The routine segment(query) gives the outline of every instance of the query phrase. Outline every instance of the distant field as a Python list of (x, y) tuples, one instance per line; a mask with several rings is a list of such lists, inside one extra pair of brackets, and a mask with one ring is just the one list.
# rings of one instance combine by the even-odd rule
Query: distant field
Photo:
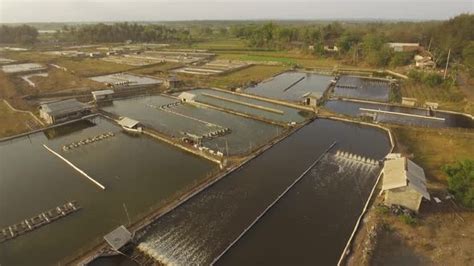
[(214, 76), (204, 77), (199, 78), (199, 83), (203, 85), (214, 87), (224, 88), (239, 87), (244, 86), (250, 82), (259, 82), (264, 80), (280, 72), (284, 71), (286, 67), (278, 65), (277, 66), (259, 65), (255, 65), (238, 71), (223, 75), (218, 76)]
[(332, 67), (339, 64), (336, 60), (331, 58), (316, 57), (290, 52), (272, 51), (268, 51), (234, 52), (230, 52), (226, 51), (225, 53), (218, 53), (218, 59), (241, 60), (245, 61), (266, 62), (271, 62), (280, 63), (288, 65), (299, 65), (303, 67)]
[(30, 78), (35, 84), (37, 89), (41, 92), (50, 92), (69, 89), (73, 89), (86, 88), (93, 89), (104, 88), (105, 86), (104, 84), (93, 81), (86, 78), (79, 77), (65, 71), (57, 69), (52, 69), (47, 73), (49, 73), (48, 77), (38, 77), (38, 76)]
[(182, 66), (182, 64), (170, 62), (167, 62), (159, 64), (150, 66), (146, 66), (132, 70), (129, 72), (146, 75), (151, 75), (164, 74), (171, 69), (176, 68)]
[(237, 38), (232, 39), (226, 38), (228, 39), (221, 39), (197, 43), (192, 45), (193, 48), (198, 49), (219, 50), (230, 50), (247, 49), (247, 47), (246, 43), (242, 40)]
[(88, 58), (82, 59), (78, 59), (61, 58), (55, 61), (55, 63), (62, 67), (66, 68), (73, 73), (80, 76), (85, 77), (101, 75), (118, 72), (130, 70), (136, 67), (108, 62), (98, 59)]
[(437, 179), (439, 181), (445, 182), (447, 177), (441, 168), (445, 164), (454, 162), (463, 159), (474, 158), (474, 132), (468, 130), (454, 129), (435, 129), (413, 128), (398, 126), (392, 126), (391, 128), (397, 141), (408, 154), (414, 154), (414, 161), (418, 163), (422, 166), (429, 177)]
[(0, 137), (5, 137), (17, 134), (28, 131), (29, 127), (27, 126), (26, 121), (31, 121), (32, 117), (28, 114), (15, 112), (10, 109), (1, 99), (0, 101)]
[(410, 97), (418, 99), (419, 102), (422, 103), (426, 101), (438, 102), (441, 108), (450, 110), (463, 112), (474, 113), (474, 103), (467, 101), (459, 88), (455, 87), (450, 88), (438, 87), (431, 87), (424, 85), (415, 84), (407, 83), (403, 83), (401, 87), (401, 91), (402, 97)]

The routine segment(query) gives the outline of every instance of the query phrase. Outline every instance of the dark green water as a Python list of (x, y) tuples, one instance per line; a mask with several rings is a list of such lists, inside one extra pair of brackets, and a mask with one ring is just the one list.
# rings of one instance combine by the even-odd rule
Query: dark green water
[[(6, 142), (0, 143), (0, 228), (16, 223), (71, 200), (76, 200), (83, 209), (73, 214), (12, 240), (0, 244), (0, 265), (41, 265), (52, 264), (71, 254), (94, 241), (120, 225), (128, 223), (123, 204), (125, 203), (132, 221), (154, 208), (162, 205), (164, 201), (180, 191), (192, 185), (216, 169), (215, 165), (170, 146), (146, 137), (134, 137), (122, 132), (120, 128), (103, 119), (96, 118), (93, 126), (71, 125), (75, 132), (65, 128), (48, 132), (49, 140), (43, 132)], [(100, 134), (109, 131), (116, 133), (114, 137), (65, 152), (61, 150), (62, 145)], [(44, 148), (41, 144), (45, 144), (65, 157), (92, 177), (107, 187), (103, 192), (91, 182)]]
[[(389, 152), (390, 144), (388, 137), (384, 132), (374, 128), (324, 119), (320, 119), (311, 123), (273, 147), (238, 170), (229, 175), (158, 220), (141, 241), (139, 248), (150, 255), (165, 263), (181, 265), (208, 265), (275, 199), (335, 141), (337, 141), (336, 149), (340, 149), (375, 159), (381, 159)], [(329, 155), (319, 164), (258, 222), (222, 259), (219, 263), (241, 265), (253, 264), (260, 265), (273, 265), (283, 263), (287, 265), (298, 265), (298, 262), (310, 262), (313, 266), (319, 263), (335, 265), (346, 242), (378, 173), (378, 169), (365, 169), (344, 161), (338, 161)], [(287, 260), (294, 255), (295, 261)]]

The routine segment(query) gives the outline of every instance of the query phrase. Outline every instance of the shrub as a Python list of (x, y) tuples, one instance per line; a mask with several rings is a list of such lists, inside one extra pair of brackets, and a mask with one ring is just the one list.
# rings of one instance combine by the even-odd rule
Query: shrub
[(445, 165), (443, 168), (444, 172), (448, 175), (448, 189), (455, 197), (459, 201), (465, 206), (470, 208), (474, 208), (474, 160), (462, 160), (464, 161), (459, 161), (453, 164)]
[(412, 215), (405, 214), (401, 214), (399, 217), (405, 224), (414, 226), (415, 225), (417, 224), (417, 219), (411, 216)]

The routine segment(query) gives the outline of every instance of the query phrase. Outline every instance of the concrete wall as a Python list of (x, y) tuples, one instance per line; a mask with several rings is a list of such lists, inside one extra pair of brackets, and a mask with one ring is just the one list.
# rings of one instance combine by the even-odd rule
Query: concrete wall
[(422, 195), (412, 189), (408, 187), (404, 187), (402, 188), (392, 189), (385, 192), (385, 205), (389, 206), (394, 205), (399, 205), (405, 207), (414, 211), (418, 212), (422, 199)]

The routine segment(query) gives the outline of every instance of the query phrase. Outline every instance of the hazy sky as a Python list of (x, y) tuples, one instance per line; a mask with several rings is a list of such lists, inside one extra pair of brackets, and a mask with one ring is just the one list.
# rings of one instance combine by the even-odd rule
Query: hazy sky
[(356, 0), (273, 0), (153, 0), (127, 0), (123, 1), (117, 0), (0, 0), (0, 22), (31, 22), (104, 21), (142, 21), (149, 20), (158, 21), (181, 20), (226, 20), (249, 19), (362, 19), (366, 18), (379, 19), (396, 19), (415, 20), (446, 19), (461, 13), (474, 13), (474, 0)]

